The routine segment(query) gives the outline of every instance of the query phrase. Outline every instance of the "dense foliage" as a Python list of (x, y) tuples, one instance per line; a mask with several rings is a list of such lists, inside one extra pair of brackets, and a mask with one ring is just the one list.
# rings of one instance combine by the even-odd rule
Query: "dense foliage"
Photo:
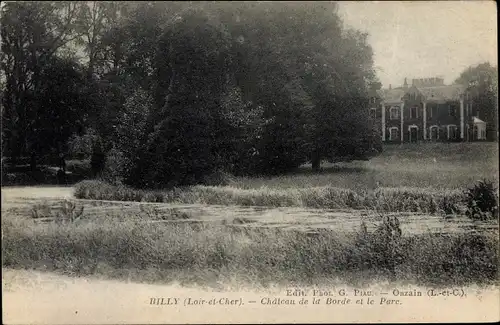
[(498, 139), (498, 68), (493, 66), (488, 61), (477, 65), (469, 67), (462, 72), (455, 82), (467, 86), (469, 95), (472, 97), (472, 112), (474, 116), (477, 116), (487, 122), (487, 139), (497, 141)]
[(372, 53), (365, 34), (344, 28), (334, 3), (239, 2), (230, 3), (174, 2), (10, 2), (2, 7), (2, 81), (5, 85), (2, 118), (3, 125), (2, 144), (4, 155), (14, 157), (32, 156), (32, 165), (42, 162), (44, 156), (66, 154), (90, 159), (94, 174), (137, 187), (162, 187), (203, 183), (213, 174), (224, 172), (235, 174), (281, 174), (309, 161), (318, 169), (321, 160), (367, 159), (373, 155), (378, 137), (374, 134), (372, 122), (367, 114), (368, 88), (377, 83), (373, 70)]

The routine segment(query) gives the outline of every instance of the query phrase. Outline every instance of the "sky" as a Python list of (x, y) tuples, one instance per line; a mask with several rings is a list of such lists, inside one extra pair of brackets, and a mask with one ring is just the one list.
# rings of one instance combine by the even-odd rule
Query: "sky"
[(410, 85), (412, 78), (443, 77), (446, 84), (451, 84), (466, 67), (488, 61), (494, 66), (498, 66), (497, 26), (496, 3), (491, 1), (417, 1), (386, 2), (380, 1), (363, 1), (355, 2), (339, 2), (339, 12), (346, 25), (369, 33), (368, 41), (374, 52), (374, 62), (378, 77), (386, 89), (391, 84), (393, 88), (402, 85), (406, 76)]

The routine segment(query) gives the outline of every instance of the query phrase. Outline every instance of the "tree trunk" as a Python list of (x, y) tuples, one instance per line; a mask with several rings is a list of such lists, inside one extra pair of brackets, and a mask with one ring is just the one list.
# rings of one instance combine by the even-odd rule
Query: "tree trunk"
[(321, 156), (317, 150), (314, 153), (313, 151), (312, 160), (311, 158), (312, 167), (313, 171), (319, 171), (321, 166)]
[(32, 172), (35, 172), (37, 167), (37, 162), (36, 155), (34, 151), (34, 149), (31, 149), (30, 162), (30, 168)]

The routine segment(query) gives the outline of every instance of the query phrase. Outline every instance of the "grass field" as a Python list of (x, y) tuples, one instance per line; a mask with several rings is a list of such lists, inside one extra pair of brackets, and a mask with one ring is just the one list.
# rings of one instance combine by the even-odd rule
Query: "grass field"
[[(477, 221), (472, 222), (473, 231), (454, 231), (447, 225), (464, 221), (463, 190), (479, 179), (498, 180), (497, 148), (493, 143), (387, 147), (383, 155), (370, 161), (329, 165), (320, 173), (314, 174), (305, 167), (291, 175), (269, 178), (233, 178), (229, 186), (198, 186), (167, 191), (141, 191), (94, 181), (79, 183), (75, 189), (75, 197), (92, 201), (76, 200), (77, 204), (86, 206), (81, 219), (71, 222), (40, 222), (30, 214), (32, 207), (41, 215), (45, 205), (37, 198), (2, 214), (3, 266), (53, 271), (73, 275), (102, 275), (115, 278), (149, 282), (177, 281), (202, 284), (232, 281), (263, 284), (280, 283), (285, 285), (317, 283), (329, 279), (339, 279), (352, 284), (367, 283), (387, 280), (427, 285), (490, 284), (498, 279), (498, 222), (493, 220), (493, 231), (484, 232)], [(394, 228), (381, 220), (389, 213), (399, 217), (402, 236), (394, 235)], [(434, 225), (436, 231), (418, 231), (411, 230), (428, 227), (431, 220), (444, 220), (445, 213), (452, 217)], [(371, 215), (374, 225), (364, 230), (362, 213)], [(333, 221), (328, 228), (309, 231), (314, 223), (327, 223), (327, 219)], [(193, 214), (195, 204), (204, 204), (204, 208)], [(45, 204), (51, 206), (61, 204), (56, 200)], [(123, 201), (106, 203), (100, 200)], [(162, 204), (149, 204), (145, 202), (162, 202)], [(313, 212), (304, 208), (319, 208)], [(258, 210), (249, 206), (262, 206)], [(60, 216), (67, 218), (67, 211)]]
[(244, 189), (266, 187), (275, 188), (312, 187), (329, 186), (352, 189), (372, 189), (378, 187), (409, 187), (443, 189), (453, 189), (468, 186), (479, 179), (489, 179), (498, 180), (498, 143), (430, 143), (423, 144), (386, 145), (381, 155), (370, 160), (336, 164), (324, 163), (322, 172), (316, 173), (311, 170), (310, 165), (305, 165), (292, 175), (262, 178), (235, 178), (230, 185)]

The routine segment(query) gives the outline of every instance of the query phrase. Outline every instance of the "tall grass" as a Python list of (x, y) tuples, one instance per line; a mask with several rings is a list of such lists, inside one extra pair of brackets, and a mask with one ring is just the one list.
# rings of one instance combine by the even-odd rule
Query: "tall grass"
[(174, 203), (228, 205), (280, 207), (284, 206), (334, 209), (338, 208), (367, 209), (385, 212), (398, 212), (402, 211), (434, 213), (438, 212), (451, 213), (460, 211), (464, 209), (464, 193), (460, 190), (444, 190), (409, 188), (380, 188), (373, 190), (352, 190), (328, 186), (308, 188), (290, 188), (280, 189), (263, 187), (258, 189), (244, 189), (228, 186), (219, 187), (211, 186), (198, 186), (187, 188), (159, 191), (136, 190), (125, 186), (117, 186), (99, 181), (82, 181), (75, 186), (75, 197), (81, 199)]
[[(99, 275), (122, 278), (133, 274), (134, 280), (160, 282), (173, 281), (205, 283), (222, 280), (236, 276), (242, 281), (252, 283), (309, 284), (332, 278), (341, 279), (353, 285), (388, 279), (426, 285), (443, 285), (477, 283), (485, 284), (498, 280), (498, 238), (484, 235), (464, 235), (458, 234), (446, 236), (428, 235), (397, 238), (396, 252), (388, 254), (387, 239), (379, 233), (344, 233), (332, 231), (322, 231), (313, 235), (302, 232), (209, 224), (149, 223), (137, 218), (121, 222), (111, 218), (98, 219), (84, 223), (52, 224), (35, 224), (32, 220), (8, 217), (2, 218), (3, 240), (2, 244), (3, 266), (15, 268), (31, 268), (54, 271), (74, 275)], [(392, 271), (387, 268), (389, 258), (394, 267)]]

